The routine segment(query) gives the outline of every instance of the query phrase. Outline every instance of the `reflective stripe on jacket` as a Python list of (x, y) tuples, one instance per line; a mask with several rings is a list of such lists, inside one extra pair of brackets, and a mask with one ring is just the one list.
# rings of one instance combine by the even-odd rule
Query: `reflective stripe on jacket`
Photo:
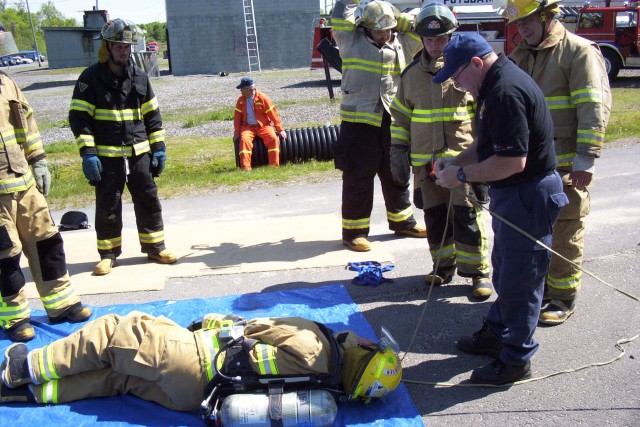
[[(280, 117), (273, 103), (267, 95), (256, 89), (253, 101), (254, 115), (260, 127), (266, 126), (272, 123), (278, 133), (284, 129), (281, 123)], [(237, 101), (234, 113), (234, 134), (239, 136), (241, 126), (247, 125), (247, 102), (248, 100), (245, 96), (241, 95)]]
[(432, 82), (433, 75), (444, 65), (442, 59), (431, 60), (425, 51), (403, 71), (396, 95), (391, 105), (391, 113), (393, 120), (391, 128), (391, 143), (410, 147), (411, 166), (418, 167), (426, 165), (434, 157), (449, 157), (456, 156), (472, 143), (475, 126), (475, 103), (471, 94), (455, 89), (452, 81), (448, 80), (442, 84)]
[(537, 82), (545, 96), (553, 119), (555, 146), (559, 168), (570, 169), (576, 154), (600, 157), (612, 104), (609, 83), (602, 55), (597, 44), (571, 33), (565, 29), (561, 23), (556, 21), (550, 35), (535, 49), (522, 40), (511, 54), (511, 59)]
[(421, 38), (411, 31), (413, 18), (409, 15), (403, 13), (398, 19), (398, 28), (405, 31), (393, 35), (390, 41), (379, 49), (367, 35), (363, 27), (356, 27), (354, 17), (357, 5), (351, 0), (339, 0), (334, 6), (332, 22), (332, 34), (339, 48), (340, 55), (343, 61), (341, 86), (342, 98), (340, 115), (343, 121), (367, 124), (380, 127), (384, 111), (389, 112), (389, 107), (397, 89), (397, 84), (403, 69), (422, 48)]
[(0, 194), (7, 194), (24, 191), (33, 185), (35, 181), (29, 165), (46, 157), (41, 137), (30, 106), (19, 88), (12, 79), (0, 71)]
[(151, 87), (148, 77), (143, 70), (131, 64), (127, 68), (123, 78), (116, 78), (109, 70), (107, 63), (97, 63), (85, 69), (79, 77), (74, 90), (69, 113), (69, 122), (81, 154), (95, 154), (106, 157), (123, 156), (123, 145), (126, 156), (137, 155), (150, 151), (165, 150), (165, 132), (163, 128), (158, 102)]

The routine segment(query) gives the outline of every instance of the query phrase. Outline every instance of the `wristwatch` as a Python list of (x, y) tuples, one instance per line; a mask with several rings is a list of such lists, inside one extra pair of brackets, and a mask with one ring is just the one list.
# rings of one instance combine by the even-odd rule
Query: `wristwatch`
[(460, 182), (465, 183), (466, 181), (466, 175), (465, 175), (463, 167), (460, 167), (457, 172), (457, 178)]

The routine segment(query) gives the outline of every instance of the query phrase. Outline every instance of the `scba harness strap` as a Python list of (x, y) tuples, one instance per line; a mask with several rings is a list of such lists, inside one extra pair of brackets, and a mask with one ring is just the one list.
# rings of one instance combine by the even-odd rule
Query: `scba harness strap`
[(394, 265), (390, 264), (383, 267), (379, 262), (373, 261), (367, 261), (363, 262), (349, 262), (347, 268), (352, 271), (357, 271), (358, 275), (351, 282), (358, 285), (373, 286), (377, 286), (386, 282), (393, 282), (393, 279), (383, 278), (383, 273), (394, 269)]
[[(243, 336), (227, 342), (220, 348), (213, 361), (216, 373), (205, 389), (205, 398), (201, 405), (200, 413), (203, 420), (210, 425), (217, 425), (218, 413), (225, 398), (233, 394), (259, 392), (268, 392), (269, 400), (269, 410), (272, 426), (277, 427), (282, 421), (282, 394), (289, 391), (321, 389), (326, 390), (339, 397), (344, 395), (342, 388), (343, 360), (340, 347), (331, 330), (321, 323), (314, 322), (330, 343), (331, 361), (332, 371), (326, 374), (290, 375), (261, 375), (255, 372), (252, 368), (249, 355), (257, 341)], [(221, 369), (218, 369), (217, 357), (224, 352), (225, 356)], [(190, 326), (199, 328), (197, 322)]]

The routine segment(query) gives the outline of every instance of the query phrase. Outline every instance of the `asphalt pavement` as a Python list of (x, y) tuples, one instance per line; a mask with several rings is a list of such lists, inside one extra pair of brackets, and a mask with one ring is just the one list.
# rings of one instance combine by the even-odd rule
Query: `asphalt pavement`
[[(377, 187), (370, 239), (384, 242), (395, 258), (395, 270), (384, 275), (395, 280), (376, 287), (361, 287), (350, 283), (355, 273), (339, 267), (170, 279), (162, 291), (91, 295), (84, 296), (83, 301), (91, 306), (164, 300), (200, 298), (236, 294), (343, 284), (376, 331), (383, 325), (390, 330), (407, 354), (403, 360), (404, 374), (410, 394), (426, 426), (488, 425), (493, 426), (583, 425), (590, 426), (640, 426), (640, 338), (620, 346), (625, 353), (616, 348), (616, 342), (640, 334), (640, 304), (612, 287), (640, 297), (640, 176), (637, 165), (640, 158), (640, 144), (636, 141), (606, 150), (597, 164), (595, 186), (591, 189), (592, 207), (588, 218), (584, 264), (583, 288), (575, 314), (563, 325), (537, 328), (536, 336), (541, 345), (532, 362), (534, 377), (552, 376), (525, 384), (502, 388), (472, 387), (466, 382), (472, 369), (490, 363), (490, 357), (465, 355), (454, 347), (457, 339), (478, 329), (492, 300), (477, 302), (470, 297), (470, 283), (457, 276), (451, 284), (434, 289), (428, 302), (424, 276), (432, 268), (426, 240), (395, 237), (387, 228), (381, 192)], [(332, 213), (340, 215), (341, 182), (330, 182), (230, 193), (219, 193), (197, 198), (165, 200), (163, 206), (166, 227), (182, 222), (227, 221)], [(132, 206), (125, 206), (125, 227), (134, 227)], [(336, 245), (340, 245), (340, 230), (335, 230)], [(93, 208), (82, 209), (93, 219)], [(58, 221), (63, 212), (54, 212), (53, 216)], [(593, 366), (619, 357), (618, 361)], [(40, 303), (35, 299), (32, 303), (37, 308)]]

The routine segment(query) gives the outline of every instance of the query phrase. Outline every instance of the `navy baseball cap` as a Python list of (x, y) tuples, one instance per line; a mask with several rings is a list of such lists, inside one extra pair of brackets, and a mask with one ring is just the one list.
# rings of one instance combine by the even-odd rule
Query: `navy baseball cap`
[(459, 67), (469, 62), (474, 57), (481, 57), (489, 53), (493, 50), (486, 40), (482, 36), (476, 32), (470, 32), (468, 33), (459, 33), (453, 36), (444, 49), (443, 53), (445, 64), (443, 68), (433, 77), (433, 82), (438, 83), (442, 83), (451, 77)]
[(236, 86), (237, 89), (240, 89), (248, 87), (252, 87), (254, 86), (254, 82), (252, 78), (248, 77), (243, 77), (241, 80), (240, 85)]

